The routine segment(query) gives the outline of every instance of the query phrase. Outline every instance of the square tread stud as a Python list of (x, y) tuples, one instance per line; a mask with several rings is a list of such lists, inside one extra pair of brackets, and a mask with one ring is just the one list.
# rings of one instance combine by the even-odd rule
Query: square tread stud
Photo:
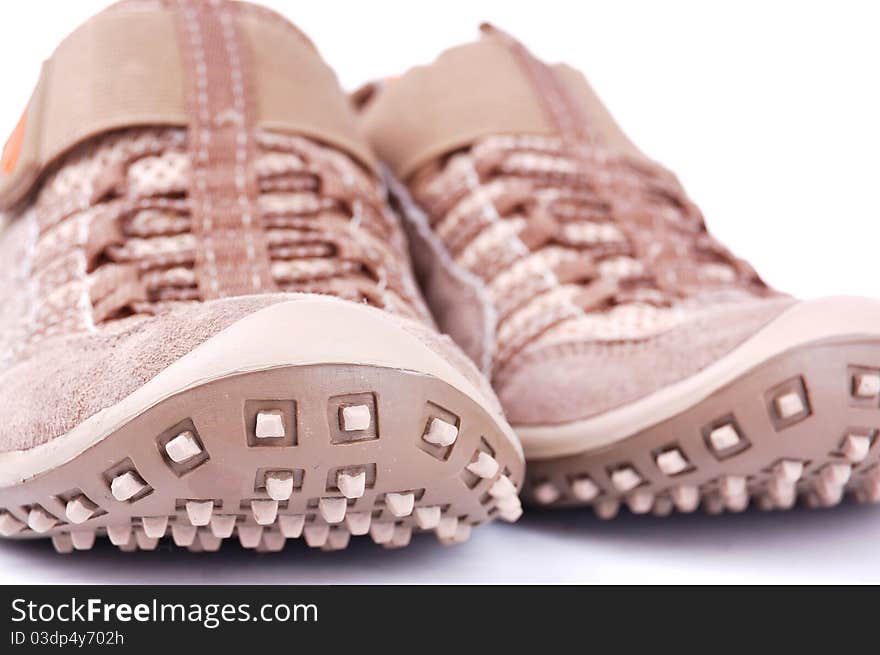
[(337, 396), (330, 398), (328, 402), (327, 419), (332, 444), (342, 444), (379, 439), (379, 429), (378, 404), (375, 394), (371, 392), (360, 393)]
[(37, 504), (32, 506), (28, 509), (27, 520), (27, 524), (30, 529), (37, 533), (42, 534), (47, 532), (60, 523), (59, 519), (41, 505)]
[(710, 451), (717, 459), (722, 460), (737, 454), (747, 449), (750, 443), (732, 415), (727, 415), (703, 427), (702, 432), (705, 442)]
[(785, 381), (765, 392), (765, 400), (768, 410), (768, 414), (774, 427), (778, 431), (800, 422), (810, 416), (811, 408), (806, 387), (802, 378), (798, 376)]
[(845, 433), (838, 447), (838, 454), (845, 458), (854, 464), (858, 464), (866, 459), (877, 435), (877, 431), (866, 428), (850, 428)]
[(447, 460), (451, 454), (458, 439), (461, 427), (461, 420), (456, 414), (433, 403), (428, 402), (425, 407), (421, 424), (421, 433), (418, 438), (418, 445), (420, 449), (439, 460)]
[(414, 509), (415, 505), (425, 496), (425, 488), (421, 489), (402, 490), (380, 494), (376, 496), (374, 503), (374, 508), (381, 510), (378, 514), (374, 511), (374, 518), (382, 517), (386, 519), (396, 520), (410, 515)]
[(134, 503), (151, 494), (153, 490), (140, 474), (130, 458), (126, 458), (105, 471), (103, 476), (114, 498), (120, 502)]
[(485, 439), (481, 438), (477, 449), (472, 457), (461, 473), (461, 479), (469, 489), (473, 489), (483, 481), (493, 479), (499, 471), (500, 467), (498, 462), (495, 458), (496, 452)]
[(175, 509), (178, 516), (177, 521), (183, 524), (198, 527), (203, 527), (208, 526), (215, 512), (223, 509), (223, 504), (222, 500), (215, 499), (193, 498), (179, 498), (175, 500)]
[(192, 421), (188, 419), (162, 433), (157, 440), (157, 444), (160, 454), (165, 462), (174, 472), (177, 476), (181, 476), (192, 471), (208, 461), (209, 455)]
[[(375, 463), (355, 464), (329, 468), (325, 486), (326, 493), (342, 493), (345, 497), (354, 499), (362, 496), (365, 491), (361, 491), (360, 485), (363, 484), (363, 489), (367, 490), (375, 488), (377, 472), (377, 467)], [(344, 489), (340, 488), (339, 483), (342, 482)]]
[(0, 508), (0, 536), (9, 537), (24, 530), (26, 526), (26, 523), (18, 519), (10, 512)]
[[(254, 489), (255, 493), (265, 493), (271, 498), (281, 501), (286, 500), (292, 495), (300, 491), (303, 485), (304, 477), (304, 470), (276, 467), (258, 469), (255, 476)], [(289, 488), (290, 494), (286, 493)]]
[(296, 403), (291, 400), (248, 400), (245, 404), (245, 416), (247, 443), (249, 447), (291, 447), (297, 445), (297, 428)]
[(600, 495), (601, 489), (592, 479), (588, 474), (579, 474), (568, 478), (569, 485), (572, 496), (578, 500), (584, 502), (590, 502)]
[(107, 513), (103, 509), (83, 492), (78, 489), (72, 489), (58, 495), (57, 499), (64, 505), (66, 518), (70, 523), (79, 524)]
[(683, 450), (678, 446), (673, 444), (657, 450), (653, 454), (658, 469), (666, 476), (674, 476), (693, 469)]
[(608, 470), (608, 475), (615, 489), (621, 493), (626, 493), (643, 484), (645, 481), (642, 475), (632, 465), (624, 464)]
[(856, 366), (850, 366), (848, 369), (848, 378), (850, 398), (850, 404), (855, 406), (864, 407), (876, 407), (880, 406), (880, 369), (874, 369), (866, 367)]

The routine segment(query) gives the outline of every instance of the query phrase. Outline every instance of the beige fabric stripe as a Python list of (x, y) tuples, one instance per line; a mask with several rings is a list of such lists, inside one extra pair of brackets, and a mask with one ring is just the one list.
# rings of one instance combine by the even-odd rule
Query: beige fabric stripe
[(178, 22), (185, 65), (188, 76), (190, 118), (188, 140), (192, 169), (189, 193), (193, 234), (197, 237), (196, 273), (202, 298), (209, 299), (270, 291), (276, 288), (270, 269), (268, 250), (256, 205), (258, 186), (253, 160), (255, 146), (254, 141), (253, 82), (247, 53), (242, 47), (238, 24), (234, 17), (237, 5), (219, 0), (179, 0)]
[(569, 91), (572, 101), (580, 106), (591, 127), (592, 135), (600, 137), (605, 147), (634, 159), (648, 161), (650, 160), (627, 136), (598, 96), (582, 73), (564, 63), (550, 67), (562, 84)]
[[(598, 124), (594, 122), (594, 114), (586, 112), (581, 98), (575, 95), (563, 76), (537, 59), (519, 42), (503, 33), (495, 32), (516, 57), (540, 97), (546, 113), (563, 139), (562, 145), (575, 161), (580, 161), (586, 172), (595, 171), (595, 163), (588, 155), (589, 147), (601, 144), (605, 146), (605, 134), (597, 131)], [(655, 282), (662, 291), (674, 294), (693, 267), (688, 265), (681, 269), (681, 242), (673, 229), (657, 230), (655, 215), (649, 211), (637, 210), (625, 214), (617, 208), (618, 227), (625, 233), (638, 261), (647, 263), (647, 268), (655, 277)], [(606, 184), (598, 184), (594, 191), (603, 204), (613, 208), (617, 207), (620, 189), (612, 189)], [(615, 288), (617, 282), (606, 279)], [(601, 121), (602, 115), (596, 117)]]
[[(398, 176), (405, 179), (432, 160), (469, 145), (483, 137), (500, 134), (523, 134), (552, 135), (560, 133), (559, 119), (565, 121), (564, 112), (548, 113), (545, 100), (554, 90), (536, 86), (503, 34), (491, 31), (479, 41), (447, 50), (430, 65), (413, 68), (399, 79), (386, 84), (363, 111), (362, 117), (367, 137), (380, 158), (387, 162)], [(605, 143), (635, 157), (643, 157), (617, 125), (582, 75), (565, 65), (551, 67), (541, 64), (546, 70), (558, 73), (568, 93)], [(569, 137), (588, 124), (585, 119), (568, 126)]]
[(27, 131), (21, 155), (13, 174), (0, 179), (0, 209), (16, 203), (28, 190), (48, 163), (80, 142), (99, 133), (123, 127), (149, 125), (185, 125), (186, 119), (179, 49), (168, 46), (176, 41), (175, 23), (169, 13), (130, 8), (123, 12), (105, 12), (90, 20), (63, 41), (42, 68), (41, 76), (26, 113)]
[[(172, 1), (164, 10), (140, 3), (121, 3), (95, 16), (64, 40), (44, 65), (38, 85), (26, 111), (26, 136), (17, 163), (10, 176), (0, 173), (0, 209), (9, 209), (29, 192), (47, 166), (82, 141), (113, 129), (141, 126), (186, 126), (189, 120), (184, 69)], [(348, 152), (363, 165), (376, 171), (376, 163), (333, 73), (302, 34), (279, 17), (253, 6), (233, 4), (241, 57), (250, 59), (254, 89), (253, 126), (312, 137)]]
[(386, 85), (364, 111), (363, 117), (366, 133), (379, 157), (389, 164), (398, 176), (405, 179), (423, 165), (448, 152), (465, 146), (485, 135), (501, 133), (526, 133), (551, 134), (553, 130), (534, 95), (531, 87), (507, 49), (493, 39), (484, 39), (478, 42), (454, 48), (443, 53), (430, 65), (412, 69), (402, 77)]
[(0, 211), (8, 209), (26, 195), (40, 174), (42, 167), (42, 161), (40, 156), (42, 129), (46, 88), (46, 71), (48, 62), (43, 65), (40, 78), (28, 105), (22, 118), (25, 122), (25, 133), (21, 149), (18, 153), (16, 167), (9, 176), (0, 171)]
[(175, 23), (169, 13), (139, 10), (133, 7), (123, 13), (107, 12), (98, 20), (89, 21), (62, 43), (46, 66), (47, 79), (40, 158), (45, 161), (58, 151), (66, 149), (98, 131), (141, 125), (180, 125), (185, 123), (183, 73), (179, 49), (172, 46), (176, 40)]
[(500, 40), (510, 51), (532, 88), (534, 95), (543, 108), (548, 120), (563, 141), (572, 145), (582, 145), (594, 143), (598, 139), (591, 129), (583, 107), (574, 100), (571, 93), (552, 68), (536, 58), (517, 40), (489, 25), (484, 25), (482, 29), (491, 38)]
[(251, 53), (257, 120), (259, 128), (309, 137), (343, 150), (378, 174), (378, 169), (374, 156), (361, 129), (358, 119), (346, 95), (342, 90), (334, 72), (322, 59), (309, 41), (295, 33), (293, 26), (279, 18), (269, 22), (263, 12), (252, 13), (252, 8), (243, 5), (240, 19), (242, 36)]

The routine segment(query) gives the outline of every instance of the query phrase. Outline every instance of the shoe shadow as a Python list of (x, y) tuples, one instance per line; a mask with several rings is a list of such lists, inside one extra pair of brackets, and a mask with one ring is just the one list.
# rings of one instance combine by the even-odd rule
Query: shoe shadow
[(310, 548), (301, 540), (288, 540), (283, 552), (261, 553), (241, 547), (236, 539), (225, 539), (219, 551), (207, 553), (193, 553), (173, 545), (170, 539), (163, 539), (154, 551), (121, 552), (105, 538), (99, 538), (92, 549), (63, 555), (57, 554), (48, 539), (32, 540), (4, 540), (0, 547), (0, 565), (18, 567), (18, 583), (49, 584), (303, 584), (341, 584), (380, 583), (384, 579), (390, 582), (405, 583), (405, 570), (425, 570), (428, 565), (442, 567), (448, 559), (455, 560), (454, 548), (443, 547), (432, 537), (414, 537), (411, 544), (403, 549), (386, 549), (373, 543), (368, 537), (353, 538), (345, 551), (326, 552)]
[(289, 540), (281, 553), (260, 553), (242, 548), (235, 539), (226, 539), (218, 553), (191, 553), (163, 540), (155, 551), (122, 552), (101, 538), (92, 550), (58, 556), (46, 538), (36, 542), (4, 540), (0, 545), (0, 569), (16, 573), (15, 583), (104, 584), (475, 584), (620, 583), (715, 583), (880, 582), (880, 507), (846, 503), (835, 508), (823, 510), (797, 509), (785, 512), (763, 512), (751, 509), (743, 513), (709, 516), (699, 513), (662, 518), (632, 515), (624, 511), (614, 521), (599, 521), (589, 509), (529, 510), (516, 525), (494, 524), (476, 529), (470, 542), (453, 547), (441, 546), (432, 535), (415, 535), (408, 548), (389, 550), (376, 545), (367, 537), (353, 538), (346, 550), (329, 553), (310, 548), (302, 540)]
[[(880, 539), (880, 506), (846, 502), (836, 507), (825, 509), (798, 508), (782, 512), (767, 512), (752, 508), (738, 514), (728, 513), (712, 516), (699, 512), (691, 514), (673, 514), (668, 517), (637, 516), (623, 510), (615, 520), (603, 521), (586, 509), (528, 511), (516, 526), (525, 534), (524, 539), (552, 540), (574, 549), (592, 552), (593, 560), (611, 568), (596, 577), (626, 582), (834, 582), (880, 582), (880, 553), (876, 550)], [(564, 551), (557, 551), (556, 556), (563, 556)]]

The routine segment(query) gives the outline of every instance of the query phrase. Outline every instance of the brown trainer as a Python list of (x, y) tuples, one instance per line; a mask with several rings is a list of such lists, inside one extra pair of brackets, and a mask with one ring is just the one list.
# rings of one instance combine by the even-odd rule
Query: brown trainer
[(408, 226), (417, 273), (442, 330), (451, 334), (491, 380), (512, 425), (523, 442), (529, 468), (526, 497), (540, 506), (591, 504), (604, 519), (615, 515), (622, 501), (635, 513), (691, 512), (702, 502), (707, 512), (742, 511), (752, 498), (764, 509), (792, 507), (799, 495), (811, 506), (833, 506), (850, 490), (860, 499), (880, 500), (880, 303), (844, 297), (802, 303), (768, 288), (748, 265), (734, 256), (708, 233), (701, 215), (673, 175), (642, 154), (621, 131), (580, 73), (569, 67), (544, 65), (512, 38), (488, 26), (481, 41), (449, 50), (428, 66), (415, 68), (394, 82), (366, 90), (358, 97), (369, 138), (398, 181), (394, 190)]
[(17, 538), (51, 536), (58, 551), (89, 548), (102, 535), (124, 550), (154, 548), (163, 536), (193, 550), (217, 550), (224, 538), (237, 536), (244, 547), (273, 551), (301, 535), (311, 547), (344, 549), (351, 535), (366, 535), (388, 547), (405, 546), (413, 531), (433, 531), (446, 544), (466, 539), (472, 527), (496, 517), (516, 520), (524, 465), (518, 444), (484, 378), (451, 341), (436, 332), (411, 278), (404, 236), (387, 206), (373, 157), (334, 76), (302, 33), (273, 13), (247, 4), (193, 1), (127, 1), (99, 14), (65, 40), (46, 65), (24, 119), (6, 149), (0, 193), (5, 225), (0, 241), (0, 408), (0, 534)]

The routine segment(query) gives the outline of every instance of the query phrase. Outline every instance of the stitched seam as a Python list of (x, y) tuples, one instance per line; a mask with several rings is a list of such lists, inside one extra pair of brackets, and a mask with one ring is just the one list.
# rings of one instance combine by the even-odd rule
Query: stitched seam
[[(673, 326), (661, 332), (640, 338), (611, 340), (570, 340), (546, 345), (521, 354), (516, 360), (511, 362), (500, 370), (495, 381), (500, 387), (531, 366), (539, 363), (586, 356), (607, 361), (618, 359), (622, 356), (641, 353), (652, 350), (687, 346), (690, 343), (682, 330), (709, 330), (715, 321), (722, 317), (721, 310), (742, 308), (743, 305), (751, 305), (753, 301), (747, 301), (739, 306), (707, 308), (695, 315), (690, 321)], [(743, 337), (739, 342), (740, 344), (765, 327), (779, 316), (775, 314), (760, 323), (752, 333)], [(757, 299), (757, 303), (777, 303), (780, 313), (790, 304), (786, 298), (775, 300)]]
[[(79, 208), (81, 213), (74, 218), (76, 222), (76, 240), (74, 252), (75, 260), (75, 270), (73, 280), (79, 284), (80, 290), (74, 310), (78, 313), (78, 320), (81, 326), (89, 333), (95, 333), (96, 329), (93, 316), (90, 292), (91, 287), (87, 271), (88, 267), (85, 250), (88, 239), (90, 226), (87, 211), (90, 205), (89, 198), (95, 197), (94, 179), (90, 179)], [(67, 322), (62, 318), (59, 324), (63, 325)]]
[(237, 118), (234, 179), (244, 230), (245, 251), (251, 273), (251, 283), (255, 291), (260, 291), (264, 285), (258, 271), (256, 249), (252, 232), (253, 224), (253, 207), (247, 192), (247, 176), (246, 167), (250, 143), (247, 127), (245, 123), (246, 107), (241, 59), (231, 14), (226, 8), (220, 9), (221, 3), (217, 0), (212, 0), (211, 5), (219, 9), (219, 16), (224, 44), (230, 64), (230, 76), (234, 110)]
[[(469, 192), (480, 199), (484, 215), (494, 224), (503, 220), (492, 202), (480, 193), (481, 187), (479, 175), (472, 161), (468, 160), (465, 178)], [(528, 256), (531, 252), (518, 236), (510, 236), (510, 243), (522, 256)], [(541, 274), (549, 286), (556, 286), (560, 284), (554, 272), (545, 266)], [(559, 309), (583, 315), (584, 311), (569, 301), (565, 300), (561, 302)], [(493, 359), (499, 354), (497, 341), (499, 321), (496, 314), (496, 322), (494, 331), (495, 343), (493, 343)], [(533, 340), (538, 338), (541, 334), (535, 334), (519, 346), (518, 351), (528, 346)], [(488, 227), (487, 227), (479, 232), (484, 234)], [(493, 362), (503, 366), (505, 362)], [(524, 308), (531, 303), (527, 303), (522, 306)], [(516, 314), (512, 314), (507, 320), (509, 320)]]
[(203, 37), (199, 23), (197, 10), (185, 0), (179, 0), (184, 19), (185, 28), (189, 36), (195, 71), (196, 99), (198, 126), (190, 138), (197, 139), (198, 145), (195, 152), (195, 162), (193, 168), (193, 180), (198, 190), (199, 214), (203, 223), (202, 229), (198, 231), (202, 244), (209, 284), (214, 296), (224, 296), (220, 288), (216, 254), (211, 233), (213, 229), (212, 204), (207, 191), (206, 169), (210, 164), (209, 146), (211, 141), (207, 63)]
[(40, 229), (36, 211), (31, 211), (27, 219), (28, 223), (28, 236), (26, 262), (23, 279), (27, 281), (28, 299), (29, 307), (27, 325), (26, 343), (30, 343), (36, 333), (37, 318), (41, 309), (42, 304), (34, 271), (34, 263), (36, 259), (36, 249)]
[[(388, 272), (386, 266), (382, 262), (385, 260), (364, 240), (361, 225), (363, 214), (363, 203), (359, 200), (355, 200), (352, 205), (353, 215), (349, 223), (352, 227), (354, 236), (357, 242), (363, 246), (370, 257), (376, 261), (380, 262), (377, 268), (378, 279), (377, 290), (382, 298), (383, 305), (390, 309), (395, 309), (397, 303), (389, 292), (388, 277)], [(350, 182), (345, 175), (342, 180), (348, 189), (350, 186)]]
[(489, 298), (485, 283), (478, 277), (455, 262), (444, 245), (437, 237), (431, 228), (426, 214), (417, 205), (404, 185), (394, 178), (386, 167), (385, 172), (387, 183), (394, 196), (398, 199), (403, 210), (403, 216), (427, 242), (442, 265), (451, 275), (473, 289), (483, 308), (483, 327), (481, 361), (477, 363), (482, 373), (488, 376), (492, 369), (495, 347), (495, 333), (497, 326), (497, 314)]
[(80, 319), (86, 331), (90, 333), (98, 332), (95, 325), (91, 297), (91, 282), (88, 275), (88, 264), (85, 250), (90, 229), (91, 214), (84, 212), (77, 219), (77, 236), (78, 240), (76, 252), (76, 281), (81, 285), (81, 290), (77, 304), (80, 314)]
[[(41, 303), (38, 292), (38, 286), (33, 271), (33, 263), (36, 257), (36, 246), (39, 227), (35, 211), (30, 211), (23, 219), (26, 223), (24, 256), (17, 274), (12, 278), (18, 280), (23, 286), (25, 290), (25, 317), (22, 326), (24, 332), (21, 337), (0, 359), (0, 369), (5, 369), (18, 359), (19, 354), (29, 345), (36, 332), (36, 325), (39, 307)], [(3, 217), (10, 221), (3, 227), (8, 227), (11, 223), (11, 218), (3, 213)]]
[[(376, 271), (379, 278), (377, 285), (377, 290), (381, 297), (384, 306), (390, 309), (394, 309), (395, 303), (388, 292), (388, 276), (386, 266), (382, 263), (384, 259), (375, 252), (363, 235), (361, 226), (363, 204), (359, 199), (352, 202), (352, 216), (348, 223), (350, 233), (358, 244), (362, 247), (367, 254), (376, 261), (380, 262)], [(345, 171), (336, 170), (335, 173), (340, 176), (343, 184), (347, 191), (353, 195), (357, 194), (357, 189), (350, 175)]]

